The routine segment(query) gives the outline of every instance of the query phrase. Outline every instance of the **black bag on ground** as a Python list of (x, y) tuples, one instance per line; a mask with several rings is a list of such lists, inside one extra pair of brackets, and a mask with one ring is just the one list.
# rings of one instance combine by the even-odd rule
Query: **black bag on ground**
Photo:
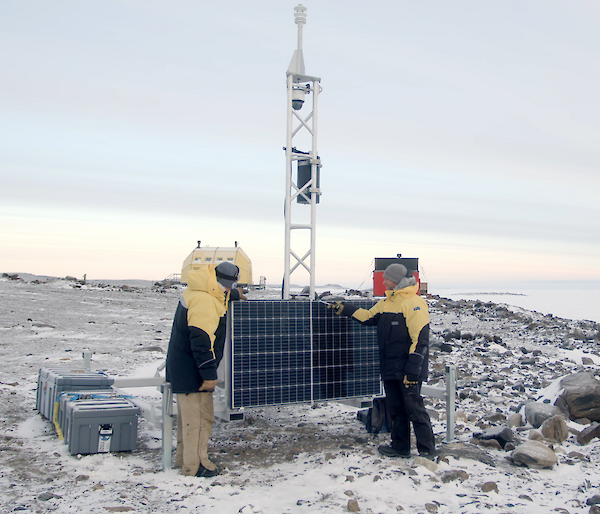
[(386, 404), (386, 398), (373, 398), (373, 406), (366, 411), (359, 411), (357, 418), (365, 423), (367, 432), (375, 434), (382, 433), (389, 433), (391, 430), (392, 422)]

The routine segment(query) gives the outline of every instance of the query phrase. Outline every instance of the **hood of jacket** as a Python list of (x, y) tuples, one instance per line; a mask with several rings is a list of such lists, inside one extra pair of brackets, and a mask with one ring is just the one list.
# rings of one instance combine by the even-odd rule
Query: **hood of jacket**
[(410, 275), (402, 278), (400, 282), (395, 286), (394, 290), (400, 290), (404, 289), (409, 286), (411, 286), (417, 284), (417, 281), (413, 274)]
[(204, 331), (209, 336), (212, 345), (215, 339), (215, 333), (219, 325), (221, 317), (225, 315), (227, 311), (227, 307), (228, 295), (220, 286), (217, 281), (215, 271), (215, 265), (202, 265), (199, 270), (191, 272), (188, 277), (188, 286), (183, 294), (183, 300), (184, 306), (188, 309), (187, 316), (188, 326), (198, 328)]
[(215, 270), (216, 266), (215, 264), (201, 266), (199, 270), (192, 271), (188, 276), (188, 286), (183, 295), (187, 304), (190, 297), (197, 292), (204, 292), (215, 298), (224, 304), (225, 302), (226, 294), (217, 282)]
[(405, 287), (401, 289), (387, 290), (385, 292), (387, 298), (390, 299), (394, 298), (395, 296), (402, 297), (406, 297), (415, 294), (417, 294), (419, 290), (419, 286), (415, 282), (415, 284)]

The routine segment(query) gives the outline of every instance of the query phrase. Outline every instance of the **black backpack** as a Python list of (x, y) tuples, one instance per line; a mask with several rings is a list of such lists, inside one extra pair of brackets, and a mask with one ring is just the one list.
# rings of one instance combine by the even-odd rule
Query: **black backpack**
[(366, 428), (367, 432), (375, 434), (382, 433), (388, 433), (391, 431), (392, 423), (391, 418), (386, 403), (386, 398), (373, 398), (373, 406), (369, 408), (366, 417)]

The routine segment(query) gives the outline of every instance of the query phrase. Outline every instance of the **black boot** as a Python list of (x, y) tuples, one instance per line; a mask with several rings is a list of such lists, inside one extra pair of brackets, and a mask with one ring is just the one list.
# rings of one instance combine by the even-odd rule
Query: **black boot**
[(208, 478), (217, 476), (220, 472), (219, 468), (217, 467), (216, 466), (214, 470), (210, 470), (206, 468), (201, 464), (196, 474), (197, 477), (204, 477)]
[(410, 451), (404, 452), (395, 449), (389, 445), (382, 445), (378, 447), (378, 451), (383, 455), (388, 457), (392, 457), (409, 458), (411, 457)]

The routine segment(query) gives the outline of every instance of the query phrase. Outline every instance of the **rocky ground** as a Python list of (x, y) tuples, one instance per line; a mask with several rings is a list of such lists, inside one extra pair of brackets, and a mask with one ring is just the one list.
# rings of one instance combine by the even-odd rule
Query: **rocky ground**
[[(446, 429), (445, 402), (428, 397), (426, 401), (442, 454), (435, 463), (418, 458), (400, 461), (380, 457), (376, 449), (387, 437), (367, 435), (354, 407), (331, 402), (314, 405), (274, 406), (248, 410), (242, 422), (216, 422), (213, 432), (212, 455), (225, 471), (212, 481), (181, 477), (176, 470), (161, 471), (160, 430), (140, 419), (138, 447), (131, 453), (71, 457), (56, 436), (53, 427), (35, 411), (37, 376), (40, 367), (80, 365), (82, 348), (93, 350), (93, 367), (121, 377), (164, 359), (179, 288), (91, 286), (65, 280), (38, 283), (5, 277), (0, 282), (0, 398), (1, 402), (0, 465), (0, 512), (174, 512), (192, 510), (207, 512), (277, 513), (323, 511), (398, 512), (594, 512), (599, 483), (595, 472), (600, 459), (598, 438), (580, 445), (576, 436), (590, 426), (590, 420), (567, 421), (568, 433), (564, 441), (541, 440), (557, 458), (553, 466), (521, 467), (510, 461), (512, 452), (539, 431), (529, 424), (514, 425), (514, 416), (529, 401), (535, 400), (560, 377), (587, 370), (595, 375), (599, 369), (600, 325), (592, 322), (570, 320), (490, 303), (430, 298), (432, 338), (431, 386), (443, 380), (449, 363), (457, 367), (456, 441), (444, 444)], [(511, 442), (500, 444), (496, 438), (480, 439), (481, 434), (510, 426)], [(262, 293), (249, 293), (250, 300)]]

